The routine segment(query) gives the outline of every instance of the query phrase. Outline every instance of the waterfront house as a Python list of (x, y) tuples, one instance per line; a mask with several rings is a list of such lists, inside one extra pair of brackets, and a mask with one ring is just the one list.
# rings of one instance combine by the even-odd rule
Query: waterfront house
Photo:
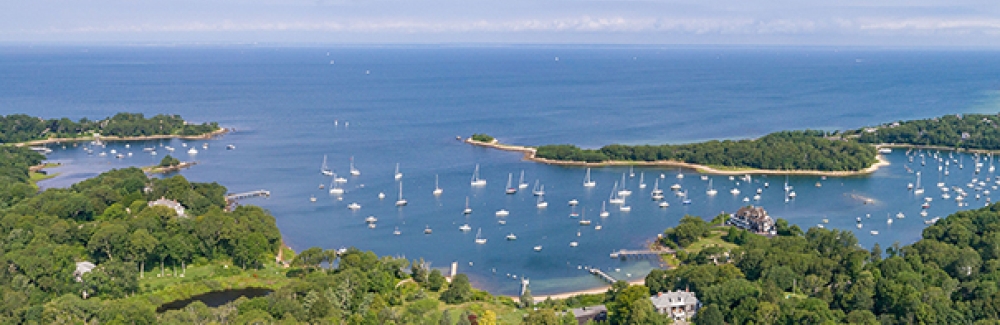
[(756, 207), (751, 205), (751, 206), (742, 207), (729, 217), (726, 223), (733, 226), (760, 234), (767, 235), (775, 235), (776, 231), (775, 222), (762, 207)]
[(657, 295), (650, 298), (655, 308), (658, 313), (668, 315), (675, 320), (688, 320), (695, 316), (696, 312), (701, 306), (696, 294), (687, 290), (683, 291), (673, 291), (657, 293)]
[(580, 308), (576, 308), (571, 310), (578, 324), (581, 325), (585, 324), (589, 322), (593, 322), (606, 321), (608, 316), (607, 309), (605, 305), (598, 305), (594, 306), (589, 306)]
[(172, 209), (176, 212), (179, 217), (186, 217), (185, 211), (185, 207), (175, 200), (168, 200), (164, 198), (166, 197), (161, 197), (159, 200), (147, 202), (149, 207), (160, 206), (164, 206)]

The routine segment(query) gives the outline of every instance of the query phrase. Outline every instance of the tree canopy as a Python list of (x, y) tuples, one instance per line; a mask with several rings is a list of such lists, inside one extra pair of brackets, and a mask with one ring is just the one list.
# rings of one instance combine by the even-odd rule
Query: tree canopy
[(157, 115), (146, 119), (142, 113), (120, 113), (111, 117), (100, 120), (91, 120), (84, 118), (74, 122), (68, 118), (46, 119), (20, 114), (14, 114), (0, 117), (0, 143), (12, 143), (46, 139), (51, 137), (64, 138), (73, 138), (87, 136), (98, 133), (104, 136), (132, 137), (137, 136), (168, 135), (181, 135), (186, 136), (206, 134), (220, 129), (218, 123), (188, 124), (178, 115)]

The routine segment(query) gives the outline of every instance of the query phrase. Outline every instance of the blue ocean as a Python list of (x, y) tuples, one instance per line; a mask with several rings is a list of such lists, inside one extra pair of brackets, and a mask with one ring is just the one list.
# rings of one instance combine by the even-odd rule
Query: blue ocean
[[(175, 147), (173, 155), (199, 164), (180, 173), (193, 181), (219, 182), (234, 192), (267, 189), (273, 196), (244, 201), (271, 210), (288, 245), (298, 250), (318, 245), (325, 248), (356, 247), (385, 255), (424, 259), (439, 269), (455, 263), (477, 286), (496, 294), (517, 294), (519, 278), (528, 277), (535, 296), (598, 287), (605, 284), (582, 268), (601, 268), (617, 279), (641, 279), (659, 261), (609, 259), (613, 250), (642, 248), (686, 214), (707, 218), (753, 203), (804, 228), (820, 226), (854, 231), (863, 246), (911, 243), (920, 238), (927, 219), (985, 205), (987, 198), (1000, 200), (1000, 191), (966, 199), (967, 206), (942, 198), (936, 183), (963, 187), (974, 178), (992, 183), (998, 175), (985, 171), (990, 162), (981, 157), (983, 172), (974, 174), (975, 156), (954, 154), (964, 167), (951, 166), (949, 176), (938, 170), (939, 161), (928, 159), (924, 166), (899, 149), (886, 157), (892, 164), (869, 176), (841, 178), (789, 177), (798, 197), (785, 203), (782, 187), (786, 177), (753, 177), (750, 182), (725, 176), (708, 177), (719, 195), (707, 196), (708, 182), (693, 171), (673, 168), (596, 168), (591, 171), (596, 187), (582, 187), (586, 169), (543, 165), (524, 161), (520, 154), (470, 146), (455, 139), (477, 133), (491, 134), (506, 144), (533, 145), (569, 143), (589, 148), (610, 144), (683, 143), (714, 139), (745, 139), (785, 129), (849, 129), (889, 122), (965, 113), (1000, 112), (1000, 56), (996, 52), (837, 48), (722, 47), (450, 46), (389, 47), (119, 46), (26, 46), (0, 46), (0, 114), (21, 113), (44, 117), (103, 118), (119, 112), (178, 114), (193, 122), (216, 121), (235, 131), (217, 139), (196, 141), (169, 140), (110, 144), (96, 151), (132, 152), (124, 159), (87, 154), (80, 146), (50, 145), (49, 159), (63, 164), (42, 187), (64, 187), (113, 168), (152, 165)], [(626, 200), (631, 212), (608, 204), (609, 217), (598, 216), (617, 181), (633, 192)], [(678, 184), (687, 191), (690, 205), (667, 189), (666, 209), (650, 199), (650, 190)], [(343, 195), (330, 195), (331, 178), (319, 172), (325, 155), (330, 168), (346, 179)], [(536, 181), (545, 187), (548, 208), (539, 209), (531, 189)], [(504, 194), (509, 176), (517, 184), (522, 172), (529, 187), (514, 194)], [(921, 172), (924, 195), (915, 195), (906, 185), (916, 182), (916, 172)], [(470, 181), (477, 164), (486, 187), (471, 187)], [(919, 215), (925, 197), (933, 198), (926, 218)], [(352, 157), (360, 176), (348, 174)], [(369, 215), (378, 218), (373, 229), (364, 222)], [(184, 145), (200, 149), (195, 155), (186, 154)], [(400, 191), (409, 204), (397, 208)], [(584, 227), (571, 213), (593, 222)], [(499, 209), (509, 210), (509, 217), (496, 217)], [(434, 196), (436, 178), (443, 193)], [(472, 214), (464, 215), (467, 197)], [(479, 231), (486, 244), (475, 243)], [(157, 156), (141, 150), (155, 147)], [(394, 179), (397, 163), (402, 177)], [(760, 200), (751, 199), (760, 188)]]

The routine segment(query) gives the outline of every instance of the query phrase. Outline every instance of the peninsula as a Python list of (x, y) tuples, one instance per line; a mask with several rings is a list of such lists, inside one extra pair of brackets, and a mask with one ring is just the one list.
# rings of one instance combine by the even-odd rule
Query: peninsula
[(220, 127), (216, 122), (196, 124), (185, 121), (178, 115), (158, 115), (148, 118), (140, 113), (121, 113), (101, 120), (91, 120), (84, 118), (74, 122), (68, 118), (54, 119), (46, 119), (20, 114), (0, 116), (0, 144), (12, 144), (20, 146), (42, 145), (50, 143), (99, 140), (106, 141), (148, 140), (174, 138), (187, 139), (205, 139), (226, 133), (226, 129)]
[(465, 141), (470, 144), (503, 150), (522, 152), (526, 160), (555, 165), (596, 167), (622, 165), (676, 167), (692, 169), (708, 174), (738, 175), (747, 174), (838, 176), (849, 176), (869, 174), (889, 163), (878, 154), (880, 148), (902, 147), (935, 150), (957, 150), (987, 153), (1000, 152), (1000, 115), (968, 114), (946, 116), (928, 119), (896, 122), (853, 130), (828, 132), (812, 130), (775, 132), (756, 139), (713, 141), (687, 144), (641, 145), (633, 146), (614, 144), (595, 149), (583, 149), (571, 144), (547, 145), (533, 147), (502, 144), (493, 137), (485, 134), (475, 134)]
[(792, 131), (774, 133), (755, 140), (725, 141), (711, 141), (702, 143), (682, 145), (638, 146), (610, 145), (596, 150), (579, 148), (572, 145), (550, 145), (531, 147), (502, 144), (495, 139), (487, 143), (471, 137), (465, 140), (468, 144), (509, 151), (522, 152), (526, 160), (554, 165), (596, 167), (607, 166), (649, 166), (685, 168), (708, 174), (731, 175), (758, 174), (783, 175), (809, 175), (839, 177), (869, 174), (889, 163), (878, 155), (875, 147), (850, 141), (824, 137), (822, 131)]

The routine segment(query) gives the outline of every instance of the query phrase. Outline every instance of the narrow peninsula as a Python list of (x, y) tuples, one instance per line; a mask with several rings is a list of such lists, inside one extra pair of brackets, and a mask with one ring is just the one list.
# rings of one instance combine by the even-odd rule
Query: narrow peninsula
[(502, 144), (493, 137), (485, 134), (475, 134), (465, 141), (470, 144), (503, 150), (522, 152), (527, 160), (556, 165), (596, 167), (622, 165), (673, 167), (694, 169), (701, 173), (730, 175), (747, 174), (840, 176), (849, 176), (869, 174), (889, 163), (878, 154), (881, 148), (901, 147), (937, 150), (956, 150), (993, 153), (1000, 150), (1000, 115), (969, 114), (965, 115), (952, 115), (929, 119), (897, 122), (854, 130), (829, 132), (813, 130), (775, 132), (756, 139), (713, 141), (687, 144), (639, 145), (634, 146), (614, 144), (595, 149), (583, 149), (571, 144), (544, 145), (533, 147)]

